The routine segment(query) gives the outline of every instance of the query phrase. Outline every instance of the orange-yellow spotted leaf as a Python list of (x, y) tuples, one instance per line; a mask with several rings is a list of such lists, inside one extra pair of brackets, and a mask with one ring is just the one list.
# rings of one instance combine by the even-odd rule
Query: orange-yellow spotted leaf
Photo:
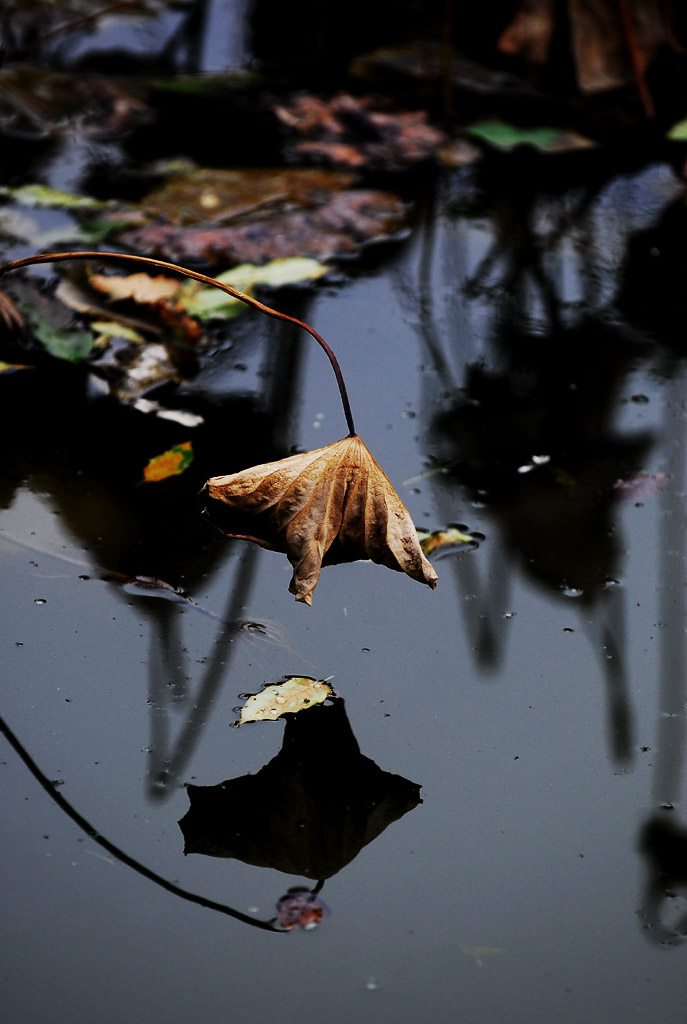
[(173, 298), (180, 289), (180, 282), (175, 279), (162, 276), (153, 277), (144, 273), (137, 273), (127, 276), (111, 276), (95, 274), (89, 278), (89, 284), (96, 290), (104, 293), (113, 301), (130, 299), (137, 303), (152, 304)]
[(32, 367), (28, 365), (24, 364), (18, 364), (8, 363), (0, 360), (0, 373), (10, 373), (21, 370), (27, 369), (31, 369)]
[(144, 470), (144, 482), (158, 482), (166, 479), (171, 476), (180, 474), (192, 463), (194, 456), (192, 448), (192, 443), (188, 441), (175, 446), (150, 460)]

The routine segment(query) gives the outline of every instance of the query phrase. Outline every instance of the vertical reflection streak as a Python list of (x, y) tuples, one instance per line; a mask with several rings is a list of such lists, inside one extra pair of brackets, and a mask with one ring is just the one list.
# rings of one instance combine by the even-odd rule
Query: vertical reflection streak
[(665, 406), (664, 434), (669, 455), (670, 486), (661, 493), (663, 512), (661, 526), (662, 534), (659, 546), (659, 606), (660, 636), (659, 659), (659, 719), (657, 743), (658, 747), (653, 796), (659, 804), (674, 804), (679, 800), (685, 761), (685, 703), (687, 699), (687, 658), (685, 629), (687, 625), (687, 510), (685, 503), (687, 480), (685, 461), (687, 450), (687, 416), (685, 411), (683, 375), (677, 373), (668, 385)]

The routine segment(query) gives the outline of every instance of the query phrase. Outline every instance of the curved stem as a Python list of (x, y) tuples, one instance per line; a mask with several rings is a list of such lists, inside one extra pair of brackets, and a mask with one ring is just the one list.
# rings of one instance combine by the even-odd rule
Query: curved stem
[(115, 858), (141, 875), (167, 891), (188, 901), (219, 912), (254, 927), (275, 932), (283, 932), (272, 920), (266, 921), (254, 918), (235, 909), (186, 890), (169, 881), (135, 859), (111, 842), (90, 823), (58, 792), (39, 767), (6, 722), (0, 716), (0, 733), (4, 736), (42, 788), (59, 807), (83, 832)]
[(217, 288), (271, 317), (290, 322), (304, 329), (314, 338), (327, 355), (336, 379), (350, 437), (356, 434), (346, 387), (341, 369), (335, 354), (319, 333), (306, 323), (296, 318), (273, 309), (254, 298), (210, 277), (169, 262), (143, 256), (110, 252), (88, 251), (52, 253), (36, 255), (17, 260), (0, 266), (0, 276), (9, 271), (34, 264), (65, 261), (75, 259), (126, 260), (145, 264), (172, 271)]

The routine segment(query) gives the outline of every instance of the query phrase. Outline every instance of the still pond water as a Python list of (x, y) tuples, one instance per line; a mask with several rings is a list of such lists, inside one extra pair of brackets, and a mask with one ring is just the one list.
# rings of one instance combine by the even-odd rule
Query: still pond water
[[(10, 1024), (226, 1021), (247, 1024), (470, 1022), (604, 1024), (684, 1021), (687, 982), (687, 806), (685, 802), (687, 677), (687, 387), (674, 240), (684, 227), (685, 209), (679, 176), (662, 160), (548, 193), (545, 161), (517, 171), (505, 160), (491, 169), (447, 171), (419, 207), (412, 233), (359, 274), (306, 297), (299, 312), (333, 344), (345, 371), (358, 429), (423, 530), (460, 523), (485, 538), (471, 550), (448, 550), (433, 561), (441, 579), (434, 592), (367, 562), (324, 569), (310, 609), (292, 601), (284, 557), (215, 536), (192, 505), (198, 482), (178, 478), (157, 505), (109, 470), (113, 450), (140, 460), (138, 416), (122, 420), (56, 392), (34, 407), (16, 377), (4, 380), (2, 468), (3, 716), (9, 734), (2, 740), (3, 1020)], [(213, 474), (237, 469), (263, 425), (260, 398), (275, 372), (265, 341), (278, 329), (252, 320), (259, 352), (251, 354), (245, 326), (187, 390), (239, 409), (217, 439)], [(291, 362), (287, 408), (273, 414), (283, 451), (318, 447), (346, 433), (323, 354), (305, 341)], [(281, 721), (231, 728), (240, 696), (289, 674), (330, 678), (342, 702)], [(278, 901), (293, 887), (316, 889), (326, 908), (318, 928), (283, 932), (274, 924)], [(188, 856), (179, 824), (189, 810), (189, 785), (215, 788)], [(173, 602), (125, 581), (135, 575), (154, 576), (184, 590), (194, 603)], [(185, 428), (167, 427), (166, 442), (178, 443)], [(38, 771), (63, 803), (39, 785)]]

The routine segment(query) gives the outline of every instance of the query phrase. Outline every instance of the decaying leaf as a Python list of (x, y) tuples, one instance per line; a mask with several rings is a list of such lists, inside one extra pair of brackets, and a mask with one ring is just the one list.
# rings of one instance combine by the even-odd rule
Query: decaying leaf
[(447, 529), (435, 531), (431, 533), (425, 533), (418, 530), (418, 537), (422, 551), (427, 556), (442, 548), (459, 545), (469, 544), (474, 546), (478, 538), (457, 527), (448, 527)]
[(173, 475), (177, 475), (183, 472), (193, 461), (194, 456), (192, 448), (192, 443), (188, 441), (175, 446), (150, 460), (144, 470), (144, 482), (157, 482), (164, 480)]
[(430, 159), (438, 146), (444, 141), (444, 133), (430, 125), (425, 111), (389, 111), (377, 109), (379, 103), (372, 97), (356, 97), (343, 93), (327, 101), (310, 94), (301, 94), (290, 97), (274, 107), (277, 117), (301, 138), (288, 146), (295, 155), (323, 159), (330, 163), (353, 168), (370, 167), (396, 168)]
[(296, 928), (311, 930), (320, 924), (329, 914), (329, 910), (316, 893), (302, 887), (293, 887), (278, 901), (276, 909), (278, 922), (285, 930), (290, 931)]
[(99, 274), (94, 274), (89, 277), (89, 285), (97, 290), (106, 294), (110, 300), (115, 301), (130, 299), (137, 303), (152, 304), (175, 297), (181, 285), (178, 280), (160, 275), (155, 277), (141, 272), (125, 276), (111, 276)]
[[(120, 135), (125, 130), (148, 119), (150, 115), (148, 108), (116, 81), (101, 74), (93, 76), (52, 71), (46, 67), (33, 66), (23, 61), (13, 61), (2, 68), (3, 85), (0, 95), (0, 117), (4, 130), (24, 138), (54, 138), (72, 133), (78, 137), (106, 138)], [(45, 30), (45, 11), (57, 8), (53, 3), (42, 6), (40, 15), (41, 33)], [(39, 5), (22, 3), (19, 7), (36, 9)], [(17, 14), (11, 15), (13, 32)], [(3, 4), (4, 14), (8, 4)]]
[(253, 541), (266, 548), (286, 553), (294, 571), (289, 590), (298, 600), (310, 605), (322, 566), (368, 558), (435, 588), (437, 575), (421, 550), (412, 518), (381, 469), (357, 434), (324, 447), (230, 475), (210, 478), (203, 489), (209, 504), (205, 511), (211, 522), (227, 535)]
[(321, 703), (333, 694), (333, 688), (325, 681), (320, 681), (307, 677), (292, 676), (280, 683), (268, 685), (259, 693), (249, 697), (241, 711), (238, 725), (251, 721), (274, 720), (287, 713), (294, 713)]
[[(180, 263), (200, 261), (212, 264), (266, 263), (271, 260), (300, 256), (325, 261), (331, 258), (356, 254), (364, 245), (396, 237), (405, 224), (407, 211), (401, 198), (393, 193), (376, 189), (350, 188), (340, 191), (313, 188), (312, 193), (292, 202), (288, 193), (273, 203), (266, 200), (233, 215), (219, 207), (202, 223), (152, 222), (117, 235), (118, 244)], [(245, 174), (254, 177), (259, 171), (251, 169)]]

